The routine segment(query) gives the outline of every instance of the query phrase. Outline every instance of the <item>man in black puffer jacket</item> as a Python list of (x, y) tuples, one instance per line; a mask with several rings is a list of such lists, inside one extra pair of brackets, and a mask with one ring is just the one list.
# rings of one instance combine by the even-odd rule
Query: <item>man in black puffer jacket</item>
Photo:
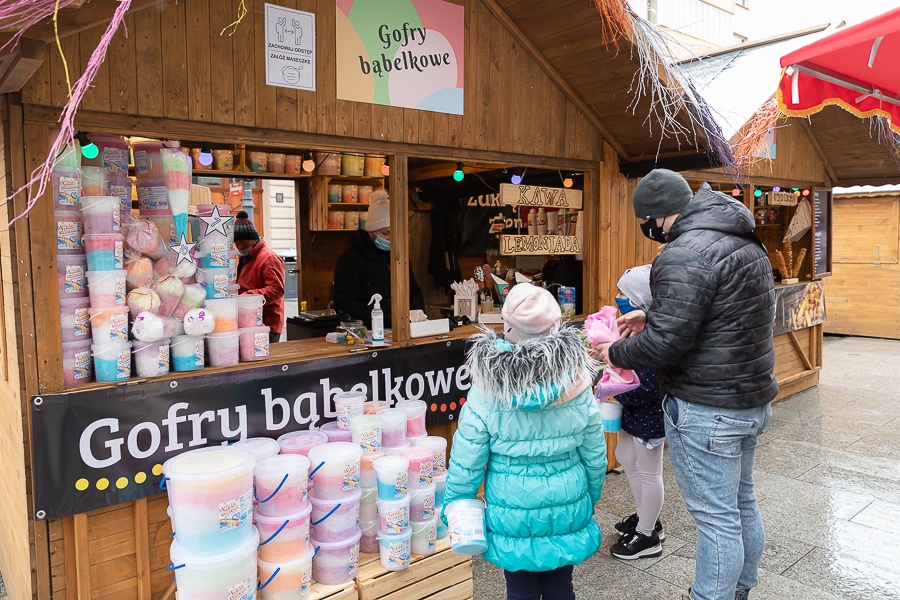
[(601, 358), (620, 368), (658, 370), (668, 395), (663, 403), (667, 438), (676, 479), (700, 533), (697, 544), (695, 578), (690, 592), (692, 600), (721, 600), (744, 599), (755, 585), (764, 542), (764, 532), (751, 476), (758, 438), (768, 421), (778, 388), (774, 374), (773, 326), (775, 310), (772, 270), (766, 250), (754, 233), (753, 215), (744, 205), (704, 184), (695, 196), (681, 175), (661, 168), (649, 173), (635, 188), (633, 202), (636, 216), (644, 221), (640, 226), (646, 237), (668, 244), (652, 265), (651, 277), (652, 302), (648, 314), (636, 310), (619, 320), (624, 338), (601, 351)]

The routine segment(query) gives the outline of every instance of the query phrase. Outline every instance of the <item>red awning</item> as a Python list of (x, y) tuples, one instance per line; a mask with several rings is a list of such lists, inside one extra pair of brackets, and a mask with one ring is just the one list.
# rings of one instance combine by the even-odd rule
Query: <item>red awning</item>
[(889, 119), (892, 129), (900, 134), (900, 7), (859, 24), (846, 28), (782, 57), (781, 64), (783, 71), (778, 92), (778, 102), (783, 113), (792, 116), (806, 116), (818, 112), (828, 105), (839, 105), (861, 118), (878, 115)]

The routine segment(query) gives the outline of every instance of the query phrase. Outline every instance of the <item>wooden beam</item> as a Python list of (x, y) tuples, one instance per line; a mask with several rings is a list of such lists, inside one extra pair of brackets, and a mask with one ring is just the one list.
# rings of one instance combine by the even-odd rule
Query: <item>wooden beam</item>
[(800, 129), (805, 135), (816, 153), (819, 157), (830, 179), (829, 187), (835, 183), (839, 179), (829, 161), (828, 157), (822, 148), (817, 139), (814, 132), (805, 118), (797, 118), (792, 120), (797, 123)]
[(88, 524), (87, 513), (80, 513), (72, 516), (75, 554), (66, 556), (67, 568), (72, 567), (75, 572), (75, 579), (76, 587), (74, 591), (67, 588), (67, 592), (75, 591), (77, 600), (86, 600), (91, 598), (91, 583)]
[(390, 155), (390, 172), (389, 181), (391, 228), (391, 285), (392, 339), (394, 343), (403, 343), (410, 341), (409, 322), (409, 312), (410, 308), (409, 297), (409, 264), (408, 181), (408, 157), (402, 154)]
[[(599, 245), (592, 238), (593, 234), (583, 235), (583, 242), (582, 313), (591, 314), (601, 306), (601, 292), (599, 288), (599, 279), (594, 274), (599, 273), (601, 259), (599, 251)], [(599, 181), (597, 169), (584, 172), (583, 199), (583, 208), (582, 217), (584, 221), (583, 232), (600, 232)]]
[(137, 600), (151, 600), (152, 595), (151, 584), (151, 565), (149, 539), (148, 505), (146, 497), (134, 501), (134, 520), (135, 554), (137, 581)]
[[(523, 154), (419, 144), (413, 144), (302, 132), (295, 132), (211, 123), (203, 123), (159, 117), (146, 117), (81, 110), (76, 115), (76, 129), (157, 138), (165, 138), (207, 140), (214, 144), (232, 145), (235, 139), (243, 139), (248, 146), (263, 146), (273, 149), (304, 149), (328, 151), (341, 148), (347, 151), (378, 154), (400, 153), (409, 157), (445, 161), (449, 160), (512, 165), (527, 167), (582, 171), (595, 167), (595, 161), (541, 155)], [(28, 104), (25, 108), (25, 122), (57, 126), (62, 109)]]
[[(731, 185), (736, 182), (741, 185), (748, 185), (752, 184), (766, 186), (772, 186), (776, 185), (783, 186), (787, 181), (798, 187), (827, 187), (824, 182), (820, 182), (805, 180), (798, 180), (786, 178), (751, 177), (749, 178), (745, 175), (740, 175), (737, 180), (731, 174), (718, 171), (708, 170), (688, 170), (679, 172), (689, 181), (727, 184)], [(900, 180), (900, 174), (897, 179)]]
[(556, 70), (500, 6), (493, 0), (481, 0), (522, 47), (575, 106), (582, 112), (584, 116), (623, 160), (629, 160), (631, 157), (622, 144), (618, 142), (606, 126), (601, 121), (594, 110), (585, 102)]
[(44, 59), (44, 44), (30, 39), (23, 39), (9, 59), (9, 63), (7, 68), (0, 78), (0, 94), (13, 93), (19, 92), (42, 64)]
[[(61, 39), (109, 22), (119, 4), (119, 0), (92, 0), (76, 10), (68, 11), (58, 21), (59, 35)], [(55, 41), (55, 36), (52, 18), (27, 28), (26, 34), (27, 38), (45, 43), (49, 43)], [(127, 13), (132, 13), (148, 7), (166, 2), (169, 0), (133, 0)], [(10, 33), (8, 30), (0, 36), (0, 45), (10, 39), (15, 32)], [(75, 0), (83, 4), (83, 0)]]
[(794, 331), (789, 331), (788, 336), (804, 364), (808, 370), (814, 370), (815, 368), (798, 340)]
[(900, 184), (900, 171), (895, 176), (883, 177), (862, 178), (842, 179), (834, 182), (835, 186), (845, 187), (869, 185), (872, 186), (895, 185)]

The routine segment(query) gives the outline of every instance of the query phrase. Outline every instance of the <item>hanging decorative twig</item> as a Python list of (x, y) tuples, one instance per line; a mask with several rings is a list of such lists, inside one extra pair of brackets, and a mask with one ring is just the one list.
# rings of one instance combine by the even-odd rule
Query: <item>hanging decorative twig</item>
[(233, 36), (237, 29), (240, 24), (248, 13), (248, 11), (245, 4), (245, 0), (241, 0), (238, 9), (238, 16), (236, 20), (222, 29), (220, 36), (225, 34), (227, 30), (229, 36)]
[(8, 201), (17, 194), (27, 191), (28, 201), (25, 210), (14, 218), (11, 223), (27, 214), (36, 202), (44, 193), (51, 178), (52, 171), (61, 152), (67, 145), (72, 144), (75, 132), (74, 125), (75, 115), (84, 96), (90, 88), (91, 84), (106, 56), (108, 48), (117, 30), (124, 20), (133, 0), (119, 0), (119, 4), (97, 47), (93, 52), (81, 76), (74, 85), (68, 103), (64, 106), (60, 121), (60, 133), (51, 145), (48, 155), (44, 162), (32, 172), (30, 180), (4, 201)]
[(621, 37), (627, 39), (631, 24), (626, 7), (627, 3), (626, 0), (594, 0), (594, 4), (601, 17), (601, 28), (602, 26), (601, 38), (605, 48), (609, 48), (610, 44), (615, 47), (618, 54), (619, 47), (618, 42)]
[(30, 27), (42, 21), (55, 15), (58, 9), (62, 9), (73, 3), (76, 0), (6, 0), (0, 3), (0, 21), (3, 25), (3, 30), (16, 30), (11, 38), (1, 47), (1, 52), (16, 46), (23, 35)]
[(764, 158), (771, 164), (772, 160), (767, 154), (762, 154), (767, 145), (767, 134), (775, 127), (780, 119), (784, 118), (775, 98), (770, 98), (755, 114), (743, 129), (741, 137), (732, 148), (732, 152), (735, 162), (735, 168), (739, 170), (760, 158)]

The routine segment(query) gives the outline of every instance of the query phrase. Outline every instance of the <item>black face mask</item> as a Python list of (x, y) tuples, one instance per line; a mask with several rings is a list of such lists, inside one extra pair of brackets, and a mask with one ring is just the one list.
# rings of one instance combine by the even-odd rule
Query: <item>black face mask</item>
[(659, 242), (666, 242), (666, 233), (663, 228), (657, 225), (655, 219), (648, 218), (648, 219), (640, 224), (640, 228), (644, 236), (651, 240)]

